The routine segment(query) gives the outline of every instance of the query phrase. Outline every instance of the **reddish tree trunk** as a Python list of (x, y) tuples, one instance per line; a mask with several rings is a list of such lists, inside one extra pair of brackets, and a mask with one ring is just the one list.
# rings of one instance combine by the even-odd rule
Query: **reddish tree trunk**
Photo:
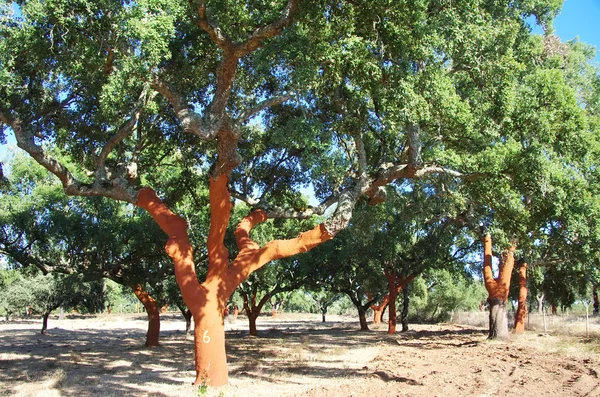
[(416, 274), (411, 275), (406, 278), (400, 275), (395, 272), (390, 272), (386, 270), (384, 273), (388, 282), (389, 306), (388, 304), (389, 309), (388, 334), (392, 335), (396, 333), (397, 325), (397, 318), (396, 303), (397, 297), (400, 291), (410, 282), (415, 278)]
[(514, 252), (516, 247), (513, 245), (503, 252), (498, 279), (493, 277), (492, 260), (492, 243), (491, 236), (487, 235), (483, 238), (484, 248), (484, 270), (483, 268), (485, 286), (488, 293), (489, 313), (489, 339), (499, 339), (508, 338), (508, 325), (506, 305), (508, 297), (511, 276), (514, 265)]
[(527, 263), (521, 262), (519, 268), (519, 290), (518, 305), (517, 312), (515, 318), (515, 333), (519, 334), (524, 333), (525, 327), (525, 322), (527, 314), (527, 296), (528, 292), (527, 285)]
[(176, 279), (181, 291), (183, 299), (193, 315), (195, 326), (194, 336), (196, 376), (195, 385), (205, 384), (215, 387), (228, 384), (228, 377), (224, 339), (224, 323), (223, 314), (228, 300), (238, 286), (253, 272), (272, 260), (283, 258), (307, 251), (332, 238), (323, 223), (295, 238), (286, 240), (274, 240), (261, 247), (250, 238), (250, 232), (257, 224), (265, 221), (268, 217), (263, 210), (255, 210), (240, 221), (234, 233), (238, 251), (237, 257), (230, 264), (228, 251), (224, 243), (225, 234), (232, 209), (231, 198), (227, 186), (228, 178), (225, 173), (214, 179), (210, 178), (209, 197), (211, 211), (209, 232), (207, 242), (209, 262), (206, 280), (200, 284), (196, 274), (191, 245), (189, 241), (186, 222), (164, 205), (151, 188), (144, 188), (138, 194), (138, 206), (147, 210), (161, 228), (169, 237), (165, 250), (173, 261)]
[(145, 307), (148, 317), (148, 327), (145, 346), (152, 347), (159, 346), (160, 324), (160, 316), (158, 306), (155, 300), (144, 290), (140, 284), (133, 287), (133, 291), (136, 296)]
[[(377, 324), (381, 323), (383, 313), (389, 303), (389, 298), (390, 300), (389, 294), (388, 294), (383, 297), (383, 298), (380, 304), (378, 305), (375, 304), (371, 305), (371, 309), (372, 309), (374, 313), (374, 318), (372, 323)], [(369, 294), (367, 294), (369, 300), (370, 298), (370, 294)]]

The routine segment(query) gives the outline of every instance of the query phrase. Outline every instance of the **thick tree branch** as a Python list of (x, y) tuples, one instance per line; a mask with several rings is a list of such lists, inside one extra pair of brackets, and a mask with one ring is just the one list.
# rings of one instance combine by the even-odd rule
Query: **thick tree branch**
[(332, 196), (317, 206), (309, 206), (307, 209), (298, 211), (291, 208), (284, 208), (270, 205), (269, 203), (242, 194), (238, 192), (232, 192), (232, 197), (245, 203), (254, 208), (262, 210), (266, 213), (267, 217), (273, 219), (277, 218), (280, 219), (306, 219), (314, 216), (323, 215), (327, 209), (338, 202), (338, 196)]
[(233, 45), (233, 41), (223, 32), (215, 20), (211, 19), (207, 12), (206, 1), (201, 0), (199, 1), (190, 1), (192, 6), (196, 5), (196, 11), (197, 17), (196, 22), (199, 27), (208, 33), (212, 41), (216, 43), (220, 47), (224, 49)]
[(93, 184), (88, 184), (78, 181), (65, 166), (56, 159), (46, 153), (42, 147), (35, 143), (35, 134), (17, 118), (13, 118), (0, 111), (0, 121), (4, 123), (12, 128), (16, 138), (18, 147), (24, 150), (40, 164), (59, 178), (67, 195), (80, 196), (101, 196), (134, 203), (136, 202), (137, 190), (125, 179), (121, 177), (117, 177), (113, 178), (109, 181), (96, 179)]
[(228, 179), (227, 175), (222, 175), (216, 180), (210, 178), (209, 196), (210, 208), (210, 226), (207, 243), (209, 262), (209, 275), (216, 271), (221, 272), (229, 265), (229, 254), (224, 242), (226, 230), (229, 222), (232, 205), (230, 199), (230, 195), (227, 187)]
[(273, 240), (261, 247), (250, 238), (250, 233), (253, 227), (262, 222), (268, 219), (266, 213), (261, 210), (255, 210), (242, 220), (236, 229), (235, 233), (236, 241), (240, 250), (236, 258), (232, 264), (228, 269), (232, 277), (238, 280), (238, 284), (247, 278), (252, 272), (257, 270), (269, 262), (273, 260), (289, 257), (309, 250), (332, 238), (323, 225), (319, 225), (295, 238), (283, 240)]
[(260, 47), (265, 40), (276, 36), (282, 32), (284, 28), (288, 26), (292, 22), (292, 18), (294, 13), (300, 0), (288, 0), (288, 2), (281, 14), (280, 19), (266, 26), (257, 28), (250, 36), (248, 40), (237, 45), (236, 56), (241, 57), (251, 52)]
[(170, 84), (155, 76), (151, 83), (151, 87), (165, 97), (169, 102), (173, 108), (185, 132), (193, 134), (204, 140), (211, 140), (216, 137), (219, 127), (219, 122), (211, 125), (206, 124), (200, 115), (189, 108), (189, 104), (183, 96)]

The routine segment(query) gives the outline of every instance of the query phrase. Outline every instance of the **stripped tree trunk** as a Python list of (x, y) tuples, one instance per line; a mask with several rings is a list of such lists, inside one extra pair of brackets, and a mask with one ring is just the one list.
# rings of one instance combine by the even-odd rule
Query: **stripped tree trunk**
[(508, 338), (508, 323), (506, 305), (508, 299), (510, 280), (514, 264), (514, 252), (516, 248), (514, 244), (503, 252), (498, 279), (493, 277), (492, 260), (492, 241), (491, 236), (487, 235), (483, 238), (484, 248), (484, 282), (488, 294), (489, 312), (489, 339), (501, 339)]
[(396, 286), (396, 272), (390, 272), (392, 273), (386, 271), (385, 273), (388, 283), (389, 305), (388, 309), (389, 313), (388, 329), (387, 334), (395, 334), (396, 332), (397, 317), (396, 308), (396, 301), (398, 293)]
[(140, 284), (133, 287), (133, 291), (136, 296), (145, 307), (148, 317), (148, 327), (145, 346), (150, 347), (154, 347), (159, 346), (160, 324), (160, 317), (158, 305), (153, 297), (148, 294)]
[(227, 187), (228, 177), (225, 172), (215, 179), (210, 178), (209, 197), (211, 212), (209, 234), (207, 240), (209, 264), (206, 280), (202, 283), (198, 283), (193, 257), (193, 251), (189, 240), (186, 221), (175, 214), (160, 200), (152, 189), (144, 188), (138, 193), (136, 205), (147, 210), (161, 228), (169, 237), (165, 250), (173, 261), (176, 278), (184, 301), (192, 313), (195, 325), (194, 329), (195, 363), (196, 377), (194, 385), (206, 384), (215, 387), (229, 383), (225, 350), (224, 321), (223, 313), (228, 300), (238, 286), (253, 272), (272, 260), (288, 257), (309, 250), (333, 237), (322, 224), (290, 240), (274, 240), (261, 247), (250, 238), (250, 232), (257, 224), (265, 221), (268, 217), (263, 210), (254, 210), (239, 223), (234, 234), (238, 250), (238, 256), (230, 263), (228, 251), (224, 243), (225, 234), (232, 210), (231, 198)]
[(519, 265), (519, 290), (518, 305), (517, 312), (515, 318), (515, 333), (519, 334), (524, 333), (525, 327), (525, 322), (527, 314), (527, 296), (528, 292), (527, 285), (527, 262), (521, 261)]
[[(371, 307), (374, 313), (373, 324), (377, 324), (381, 323), (383, 313), (389, 303), (389, 294), (384, 296), (380, 304), (379, 305), (375, 304), (372, 304)], [(369, 300), (370, 299), (371, 299), (369, 294), (367, 294)]]
[(396, 333), (397, 321), (396, 303), (397, 297), (400, 291), (409, 283), (415, 278), (417, 274), (411, 274), (410, 276), (406, 277), (399, 275), (395, 272), (391, 272), (387, 271), (384, 271), (388, 284), (389, 304), (388, 306), (389, 310), (389, 314), (388, 329), (387, 333), (391, 335)]

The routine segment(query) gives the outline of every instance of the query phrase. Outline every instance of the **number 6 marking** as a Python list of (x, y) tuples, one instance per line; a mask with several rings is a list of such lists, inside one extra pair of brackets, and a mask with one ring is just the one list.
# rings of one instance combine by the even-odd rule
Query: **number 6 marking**
[(202, 339), (204, 343), (209, 343), (211, 339), (208, 335), (207, 336), (208, 331), (207, 329), (204, 333), (203, 337)]

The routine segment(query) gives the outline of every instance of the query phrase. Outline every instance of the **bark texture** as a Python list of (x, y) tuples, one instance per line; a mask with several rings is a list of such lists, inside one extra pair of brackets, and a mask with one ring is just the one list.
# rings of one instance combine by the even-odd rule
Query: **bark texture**
[(138, 284), (133, 287), (133, 291), (136, 296), (143, 305), (146, 310), (148, 317), (148, 330), (147, 330), (145, 346), (150, 347), (154, 347), (159, 346), (160, 324), (160, 314), (158, 306), (154, 298)]
[(519, 266), (519, 287), (518, 306), (515, 318), (515, 333), (519, 334), (524, 333), (525, 329), (525, 322), (527, 314), (527, 297), (528, 293), (527, 284), (527, 266), (528, 266), (526, 262), (521, 262)]
[(514, 252), (516, 248), (514, 244), (503, 252), (498, 277), (494, 278), (492, 266), (492, 241), (491, 236), (487, 235), (483, 238), (484, 252), (484, 266), (483, 270), (485, 287), (488, 293), (488, 300), (490, 313), (489, 318), (489, 339), (499, 339), (508, 338), (508, 324), (506, 306), (509, 292), (509, 288), (511, 276), (514, 265)]

